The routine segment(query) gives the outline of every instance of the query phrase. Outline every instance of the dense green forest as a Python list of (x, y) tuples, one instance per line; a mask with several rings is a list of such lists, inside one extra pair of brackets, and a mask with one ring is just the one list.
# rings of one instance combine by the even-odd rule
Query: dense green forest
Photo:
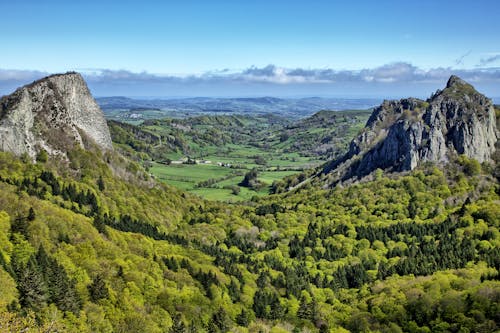
[(246, 203), (232, 204), (204, 200), (153, 180), (138, 164), (113, 153), (104, 153), (74, 149), (66, 163), (40, 156), (37, 163), (0, 152), (0, 327), (2, 331), (46, 332), (51, 331), (86, 332), (471, 332), (495, 332), (500, 321), (499, 187), (494, 167), (460, 156), (444, 171), (430, 164), (403, 175), (385, 175), (377, 170), (371, 182), (327, 189), (309, 185), (291, 192), (254, 199)]

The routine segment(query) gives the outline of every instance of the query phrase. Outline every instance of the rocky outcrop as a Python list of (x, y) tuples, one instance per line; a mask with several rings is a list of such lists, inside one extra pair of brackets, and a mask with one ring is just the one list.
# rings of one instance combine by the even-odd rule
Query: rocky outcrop
[(97, 105), (81, 75), (77, 73), (70, 73), (53, 75), (34, 82), (18, 89), (13, 94), (0, 98), (0, 149), (19, 155), (26, 153), (33, 159), (42, 148), (52, 155), (64, 155), (77, 144), (86, 148), (91, 145), (96, 145), (102, 150), (113, 149), (109, 131), (101, 109)]
[(343, 157), (327, 165), (323, 172), (332, 174), (335, 182), (364, 177), (378, 168), (395, 172), (411, 170), (427, 161), (447, 163), (452, 156), (463, 154), (480, 162), (489, 161), (493, 155), (498, 135), (494, 108), (491, 100), (479, 93), (469, 84), (453, 75), (449, 80), (445, 89), (438, 91), (426, 101), (412, 98), (395, 101), (386, 101), (373, 112), (363, 132), (351, 142), (349, 150)]

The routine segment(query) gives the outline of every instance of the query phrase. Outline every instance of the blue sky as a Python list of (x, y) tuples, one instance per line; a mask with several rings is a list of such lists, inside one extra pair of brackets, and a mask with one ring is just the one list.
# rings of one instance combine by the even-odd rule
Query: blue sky
[(268, 95), (289, 96), (403, 96), (409, 94), (425, 96), (445, 84), (447, 75), (454, 73), (464, 76), (489, 96), (500, 96), (500, 5), (498, 1), (383, 1), (275, 1), (269, 0), (185, 1), (92, 1), (16, 1), (0, 0), (0, 44), (0, 94), (8, 93), (18, 84), (26, 83), (45, 74), (75, 70), (83, 73), (95, 95), (164, 96), (250, 96)]

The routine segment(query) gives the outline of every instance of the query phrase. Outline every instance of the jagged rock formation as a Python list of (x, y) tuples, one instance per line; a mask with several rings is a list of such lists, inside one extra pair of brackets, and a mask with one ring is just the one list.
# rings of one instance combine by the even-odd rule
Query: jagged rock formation
[(480, 162), (489, 161), (493, 155), (498, 135), (494, 108), (491, 100), (479, 93), (469, 84), (455, 76), (451, 76), (444, 91), (438, 91), (426, 101), (410, 98), (397, 101), (386, 101), (374, 110), (362, 133), (351, 142), (349, 150), (343, 157), (331, 163), (324, 168), (323, 172), (333, 175), (333, 182), (343, 181), (355, 178), (362, 178), (378, 168), (397, 172), (411, 170), (426, 161), (445, 163), (453, 156), (463, 154)]
[(71, 73), (53, 75), (19, 88), (13, 94), (0, 98), (0, 149), (19, 155), (26, 153), (33, 159), (42, 148), (52, 155), (64, 155), (77, 144), (83, 147), (95, 144), (101, 149), (113, 149), (109, 131), (102, 112), (92, 96), (83, 78), (78, 73), (70, 72)]

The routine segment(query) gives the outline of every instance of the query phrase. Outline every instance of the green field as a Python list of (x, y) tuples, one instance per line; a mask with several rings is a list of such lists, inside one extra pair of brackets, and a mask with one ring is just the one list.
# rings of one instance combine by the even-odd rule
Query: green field
[[(348, 143), (364, 124), (369, 114), (369, 111), (321, 111), (310, 117), (293, 122), (283, 118), (259, 115), (203, 116), (180, 119), (171, 118), (146, 120), (138, 126), (132, 126), (115, 122), (109, 123), (112, 136), (116, 147), (126, 152), (138, 161), (149, 165), (149, 172), (163, 182), (211, 200), (232, 201), (241, 201), (268, 194), (273, 182), (318, 166), (340, 155), (347, 147)], [(234, 189), (242, 180), (245, 174), (255, 168), (258, 172), (257, 180), (261, 185), (257, 191), (242, 187), (238, 191)], [(197, 161), (197, 164), (183, 164), (188, 160)]]
[[(291, 167), (299, 168), (303, 166), (299, 161), (290, 166), (287, 160), (271, 160), (273, 167), (264, 167), (251, 163), (251, 159), (243, 157), (238, 159), (231, 157), (224, 158), (213, 155), (214, 163), (219, 162), (234, 163), (237, 161), (241, 167), (235, 168), (231, 168), (214, 164), (175, 164), (167, 165), (154, 162), (149, 171), (159, 180), (176, 187), (198, 195), (209, 200), (230, 201), (234, 202), (248, 200), (255, 196), (262, 196), (268, 194), (273, 181), (280, 180), (287, 176), (295, 174), (301, 171), (282, 171), (274, 165), (287, 165)], [(240, 191), (236, 196), (228, 186), (237, 186), (242, 181), (244, 174), (254, 167), (261, 169), (258, 173), (258, 180), (262, 182), (264, 186), (257, 191), (240, 186)], [(199, 183), (212, 179), (216, 181), (208, 187), (200, 187)], [(308, 159), (307, 163), (317, 163)]]

